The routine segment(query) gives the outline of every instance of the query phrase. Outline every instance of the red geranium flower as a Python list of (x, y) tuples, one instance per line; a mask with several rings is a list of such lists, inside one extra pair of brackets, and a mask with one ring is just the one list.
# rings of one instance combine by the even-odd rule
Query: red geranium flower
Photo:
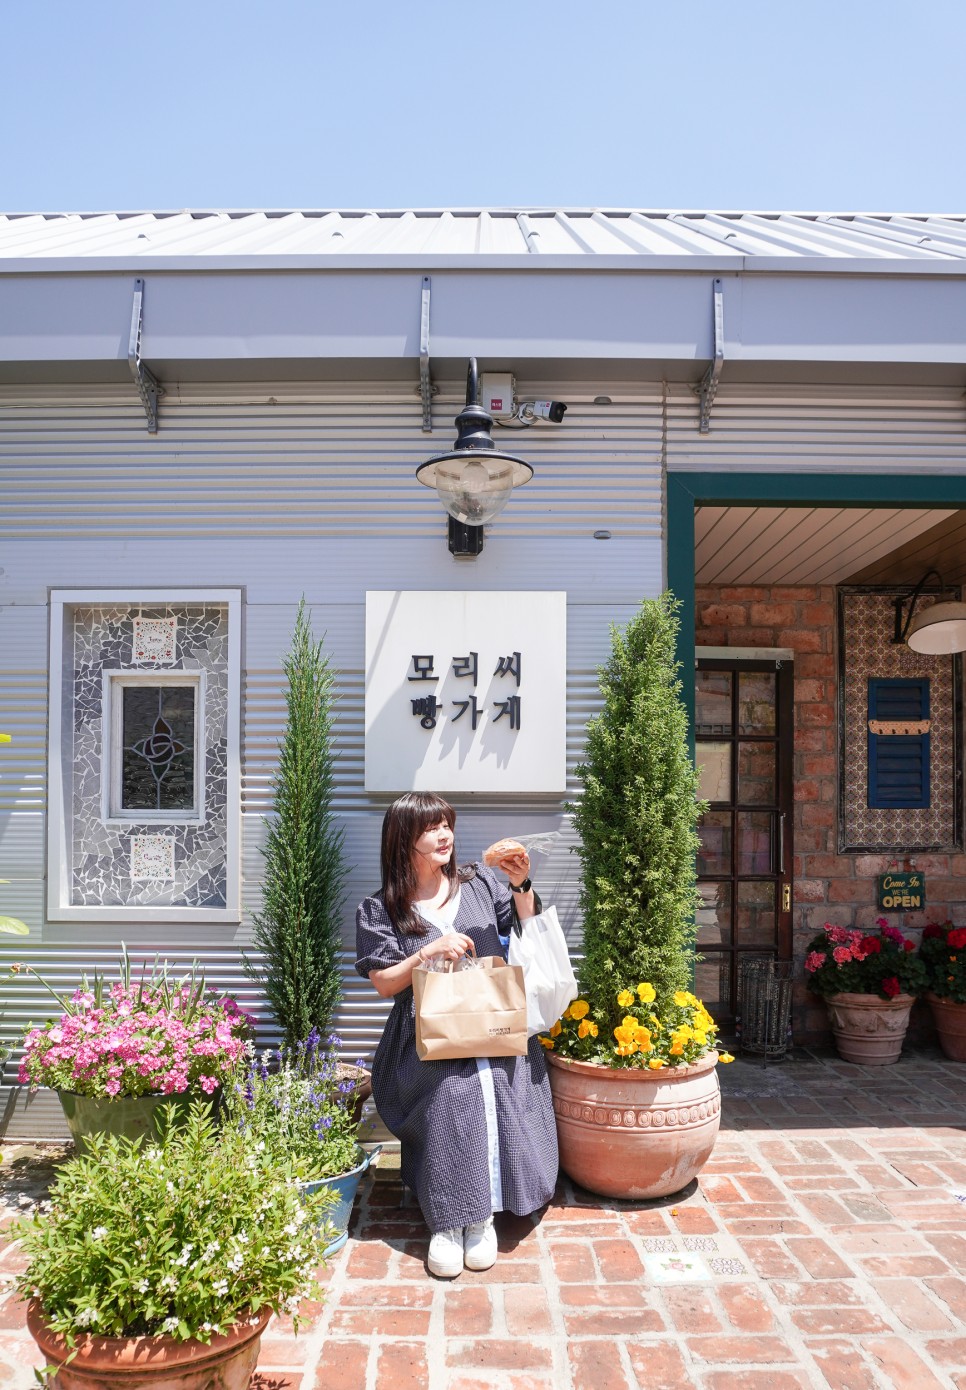
[(882, 980), (882, 992), (891, 998), (896, 996), (901, 992), (898, 979), (894, 977)]
[(861, 949), (866, 955), (874, 953), (879, 953), (881, 950), (881, 942), (879, 937), (870, 935), (864, 937), (861, 942)]
[(943, 928), (940, 924), (934, 923), (929, 923), (923, 930), (923, 938), (928, 938), (941, 937), (943, 934)]
[(954, 949), (960, 949), (966, 946), (966, 928), (958, 928), (949, 932), (947, 939), (947, 944)]

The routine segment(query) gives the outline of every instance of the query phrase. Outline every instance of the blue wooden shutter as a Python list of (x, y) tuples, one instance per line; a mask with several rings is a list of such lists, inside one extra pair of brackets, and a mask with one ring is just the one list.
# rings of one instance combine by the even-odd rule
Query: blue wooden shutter
[[(868, 736), (868, 763), (869, 769), (868, 806), (875, 809), (928, 808), (930, 804), (930, 733), (886, 735), (873, 733), (870, 728)], [(923, 721), (929, 719), (929, 678), (905, 679), (869, 679), (868, 720), (889, 721)]]

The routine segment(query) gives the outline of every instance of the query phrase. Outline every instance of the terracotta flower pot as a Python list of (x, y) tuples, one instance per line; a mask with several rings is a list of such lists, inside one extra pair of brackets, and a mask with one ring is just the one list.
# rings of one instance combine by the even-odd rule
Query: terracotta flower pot
[(960, 1003), (941, 997), (929, 992), (926, 997), (931, 1009), (937, 1032), (939, 1044), (945, 1056), (953, 1061), (966, 1062), (966, 1003)]
[(891, 999), (882, 999), (877, 995), (843, 992), (826, 997), (826, 1004), (839, 1055), (846, 1061), (864, 1065), (885, 1065), (898, 1061), (915, 997), (901, 993)]
[(631, 1200), (660, 1197), (682, 1190), (700, 1170), (712, 1152), (720, 1122), (720, 1095), (716, 1070), (717, 1053), (711, 1053), (690, 1065), (656, 1071), (616, 1068), (565, 1059), (548, 1052), (549, 1077), (557, 1123), (561, 1168), (589, 1192)]
[(47, 1364), (58, 1367), (55, 1383), (59, 1390), (152, 1390), (247, 1390), (257, 1361), (261, 1337), (272, 1311), (264, 1307), (250, 1322), (240, 1322), (207, 1344), (195, 1341), (179, 1341), (169, 1336), (148, 1336), (119, 1338), (84, 1335), (77, 1338), (75, 1358), (66, 1364), (70, 1351), (62, 1335), (50, 1331), (37, 1298), (28, 1304), (27, 1326)]

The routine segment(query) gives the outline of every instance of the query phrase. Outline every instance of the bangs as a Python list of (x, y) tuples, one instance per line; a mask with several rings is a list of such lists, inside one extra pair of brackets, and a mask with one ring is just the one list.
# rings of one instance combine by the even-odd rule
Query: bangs
[(417, 838), (443, 820), (452, 831), (455, 826), (455, 812), (452, 806), (440, 797), (429, 793), (421, 795), (417, 815)]

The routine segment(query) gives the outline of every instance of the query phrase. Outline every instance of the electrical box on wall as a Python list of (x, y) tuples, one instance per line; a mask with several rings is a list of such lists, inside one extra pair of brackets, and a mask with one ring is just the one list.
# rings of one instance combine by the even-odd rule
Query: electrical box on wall
[(515, 392), (515, 379), (511, 373), (482, 373), (480, 379), (480, 401), (483, 408), (495, 419), (512, 417), (514, 412)]

